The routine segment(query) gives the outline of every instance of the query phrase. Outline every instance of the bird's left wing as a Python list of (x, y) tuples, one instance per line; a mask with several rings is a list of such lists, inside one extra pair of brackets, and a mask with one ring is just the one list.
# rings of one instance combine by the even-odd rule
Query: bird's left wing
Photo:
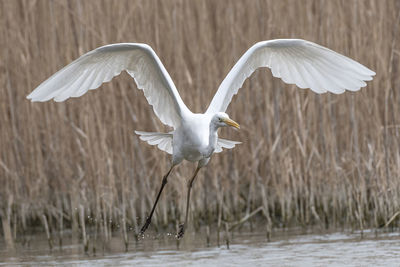
[(294, 84), (301, 88), (308, 88), (317, 93), (323, 93), (327, 91), (338, 94), (343, 93), (345, 90), (356, 91), (367, 84), (363, 81), (370, 81), (375, 73), (364, 66), (353, 60), (320, 45), (307, 41), (299, 39), (279, 39), (260, 42), (251, 47), (239, 60), (230, 71), (219, 87), (217, 92), (209, 106), (206, 113), (224, 112), (227, 108), (232, 99), (244, 82), (257, 68), (264, 67), (270, 68), (274, 77), (281, 78), (285, 83)]
[(224, 139), (218, 137), (218, 138), (215, 150), (214, 151), (215, 153), (219, 153), (223, 151), (223, 148), (227, 149), (231, 149), (235, 147), (237, 144), (241, 144), (241, 142), (235, 141)]
[(144, 94), (155, 113), (163, 123), (173, 127), (178, 126), (183, 113), (190, 112), (182, 100), (170, 76), (154, 51), (149, 45), (136, 43), (121, 43), (103, 46), (98, 48), (83, 55), (56, 73), (36, 88), (27, 98), (33, 101), (46, 101), (54, 98), (55, 101), (63, 101), (71, 97), (78, 97), (84, 94), (89, 90), (98, 88), (102, 83), (110, 81), (113, 77), (118, 75), (125, 69), (135, 80), (138, 88), (144, 91)]

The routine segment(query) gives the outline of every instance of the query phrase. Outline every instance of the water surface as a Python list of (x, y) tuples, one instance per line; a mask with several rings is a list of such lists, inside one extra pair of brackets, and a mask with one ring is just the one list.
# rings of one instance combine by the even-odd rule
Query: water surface
[(279, 231), (273, 233), (271, 241), (267, 242), (265, 232), (250, 232), (234, 233), (230, 238), (229, 250), (222, 235), (219, 248), (216, 239), (212, 238), (210, 246), (207, 246), (204, 234), (187, 233), (184, 240), (178, 244), (172, 234), (151, 234), (143, 240), (130, 242), (128, 251), (124, 253), (124, 245), (120, 237), (113, 238), (106, 247), (98, 243), (95, 256), (91, 247), (89, 254), (84, 254), (82, 245), (70, 241), (61, 250), (56, 246), (50, 252), (46, 238), (32, 238), (29, 247), (19, 245), (16, 252), (12, 253), (6, 251), (3, 243), (0, 247), (0, 265), (7, 266), (162, 266), (281, 266), (400, 266), (400, 234), (396, 232), (386, 233), (371, 231), (364, 231), (363, 238), (359, 233), (348, 233), (338, 232), (321, 234), (309, 233), (304, 234), (297, 231)]

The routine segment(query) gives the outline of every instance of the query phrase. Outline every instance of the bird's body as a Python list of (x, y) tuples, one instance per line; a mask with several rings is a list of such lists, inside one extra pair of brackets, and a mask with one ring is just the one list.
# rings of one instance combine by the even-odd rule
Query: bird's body
[(215, 148), (217, 137), (217, 132), (210, 136), (210, 125), (211, 117), (205, 114), (194, 113), (182, 120), (181, 124), (173, 133), (173, 154), (173, 163), (179, 163), (183, 159), (194, 162), (210, 157)]
[[(172, 155), (171, 167), (162, 180), (162, 185), (150, 214), (141, 230), (141, 234), (147, 229), (159, 198), (169, 175), (173, 168), (183, 160), (199, 163), (196, 170), (188, 185), (188, 191), (185, 224), (187, 220), (191, 187), (199, 169), (207, 164), (213, 153), (221, 152), (223, 148), (230, 149), (241, 142), (222, 139), (218, 137), (218, 128), (228, 126), (240, 128), (225, 112), (232, 98), (238, 91), (244, 82), (257, 68), (264, 67), (270, 68), (274, 77), (281, 78), (285, 83), (294, 84), (301, 88), (308, 88), (317, 93), (331, 92), (337, 94), (342, 93), (346, 90), (355, 91), (366, 85), (365, 81), (370, 81), (375, 73), (357, 62), (324, 47), (308, 41), (297, 39), (281, 39), (260, 42), (252, 46), (237, 62), (220, 85), (206, 112), (202, 114), (191, 112), (183, 102), (171, 78), (160, 60), (150, 46), (145, 44), (127, 43), (107, 45), (96, 49), (87, 53), (53, 75), (34, 90), (28, 97), (33, 101), (46, 101), (54, 98), (55, 101), (63, 101), (70, 97), (79, 97), (89, 90), (98, 88), (103, 82), (107, 82), (124, 70), (128, 72), (134, 79), (138, 88), (144, 91), (144, 95), (158, 117), (163, 123), (174, 128), (170, 133), (153, 133), (136, 131), (141, 140), (145, 141)], [(184, 232), (183, 224), (177, 237), (182, 237)]]

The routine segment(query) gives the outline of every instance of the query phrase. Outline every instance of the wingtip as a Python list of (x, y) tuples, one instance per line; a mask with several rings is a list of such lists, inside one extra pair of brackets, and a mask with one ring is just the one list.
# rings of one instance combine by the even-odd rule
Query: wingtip
[(27, 96), (26, 95), (26, 99), (30, 101), (31, 102), (39, 102), (39, 101), (31, 96), (31, 94)]
[[(31, 101), (32, 102), (45, 102), (50, 100), (54, 98), (42, 98), (33, 96), (32, 97), (32, 93), (30, 94), (25, 98)], [(59, 102), (61, 101), (57, 101), (54, 99), (54, 101)]]
[(376, 74), (377, 73), (372, 70), (366, 67), (365, 66), (366, 71), (366, 75), (371, 76), (371, 79), (373, 75), (374, 77)]
[(36, 96), (35, 98), (34, 92), (35, 91), (31, 92), (28, 96), (27, 94), (26, 99), (30, 100), (32, 102), (41, 102), (40, 99), (39, 100)]

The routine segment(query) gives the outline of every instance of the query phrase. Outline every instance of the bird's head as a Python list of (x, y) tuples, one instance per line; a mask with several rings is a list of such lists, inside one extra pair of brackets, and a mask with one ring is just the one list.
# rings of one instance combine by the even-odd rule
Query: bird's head
[(229, 117), (226, 113), (222, 112), (217, 112), (213, 117), (211, 121), (211, 123), (215, 125), (216, 127), (216, 128), (229, 126), (234, 127), (238, 129), (240, 129), (240, 125), (236, 122), (229, 118)]

